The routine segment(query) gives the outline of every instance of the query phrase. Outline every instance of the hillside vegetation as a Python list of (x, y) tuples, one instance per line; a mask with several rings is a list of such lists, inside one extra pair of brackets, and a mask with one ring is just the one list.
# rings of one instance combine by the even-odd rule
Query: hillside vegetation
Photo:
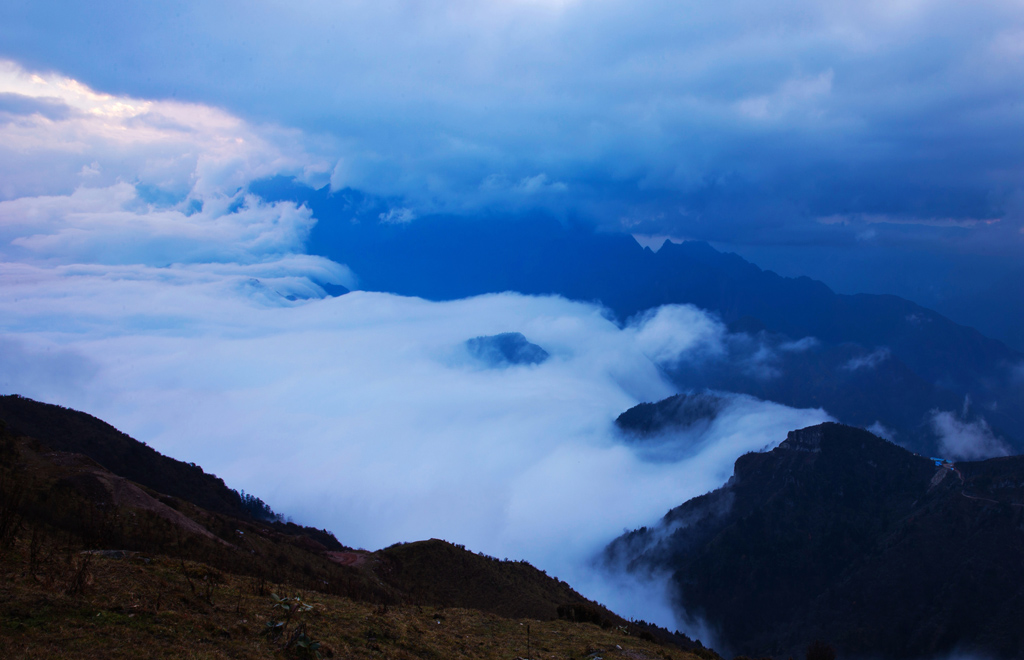
[[(0, 657), (243, 657), (302, 656), (302, 640), (320, 639), (344, 657), (508, 657), (526, 637), (519, 623), (529, 626), (545, 657), (583, 657), (591, 653), (636, 658), (685, 657), (684, 648), (711, 660), (718, 656), (685, 637), (641, 622), (628, 622), (525, 562), (497, 560), (439, 540), (402, 544), (373, 553), (346, 547), (327, 531), (208, 510), (197, 504), (209, 497), (231, 504), (230, 488), (198, 467), (169, 459), (86, 414), (8, 396), (4, 402), (18, 411), (17, 424), (44, 438), (17, 433), (0, 419), (0, 631)], [(289, 599), (298, 595), (315, 606), (296, 620), (284, 626), (287, 634), (259, 635), (275, 611), (273, 594)], [(187, 475), (197, 486), (198, 495), (179, 484), (174, 497), (108, 469), (101, 459), (155, 484), (169, 478), (161, 469)]]
[[(622, 628), (566, 621), (507, 618), (478, 610), (407, 605), (383, 606), (217, 571), (208, 565), (144, 553), (128, 553), (123, 556), (85, 555), (50, 546), (30, 568), (30, 545), (21, 542), (5, 553), (0, 582), (0, 658), (45, 658), (49, 660), (165, 658), (254, 658), (315, 657), (290, 641), (304, 634), (324, 657), (345, 658), (445, 659), (452, 658), (585, 658), (594, 656), (635, 660), (697, 660), (696, 656), (625, 633)], [(272, 593), (288, 599), (298, 596), (313, 609), (296, 614), (278, 637), (265, 634), (266, 623), (283, 619)]]

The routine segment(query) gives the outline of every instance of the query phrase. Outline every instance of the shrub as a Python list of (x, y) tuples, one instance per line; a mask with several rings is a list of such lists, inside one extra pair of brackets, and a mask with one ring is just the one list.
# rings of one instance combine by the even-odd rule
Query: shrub
[(821, 641), (815, 641), (809, 645), (806, 654), (806, 660), (836, 660), (836, 652), (833, 647)]

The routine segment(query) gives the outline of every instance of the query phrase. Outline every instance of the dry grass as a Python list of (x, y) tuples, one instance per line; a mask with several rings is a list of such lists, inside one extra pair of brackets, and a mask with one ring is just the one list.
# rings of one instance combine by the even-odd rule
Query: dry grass
[[(81, 455), (53, 451), (30, 438), (12, 436), (0, 422), (0, 658), (271, 658), (302, 657), (295, 637), (300, 631), (321, 642), (325, 658), (633, 658), (697, 658), (678, 650), (692, 647), (689, 639), (624, 620), (524, 562), (498, 561), (437, 540), (398, 545), (366, 556), (351, 565), (338, 565), (316, 535), (324, 533), (291, 525), (265, 525), (218, 514), (134, 484)], [(266, 636), (266, 622), (282, 610), (274, 608), (273, 593), (316, 604), (310, 611), (298, 613), (277, 639)], [(708, 660), (720, 660), (713, 652), (698, 647), (693, 650)], [(109, 553), (95, 548), (128, 548), (135, 552)], [(558, 613), (576, 622), (552, 620)], [(658, 646), (654, 638), (680, 646)]]
[[(97, 658), (272, 658), (299, 657), (260, 633), (273, 615), (271, 591), (288, 596), (298, 595), (291, 587), (262, 584), (252, 578), (223, 574), (205, 565), (162, 557), (133, 554), (120, 559), (52, 550), (30, 568), (29, 541), (22, 541), (2, 558), (0, 588), (0, 658), (92, 659)], [(474, 610), (401, 606), (382, 607), (319, 593), (303, 593), (303, 599), (315, 605), (312, 611), (297, 615), (290, 627), (301, 622), (311, 637), (321, 642), (325, 658), (497, 658), (628, 658), (632, 660), (697, 657), (633, 637), (616, 628), (604, 630), (593, 624), (504, 618)]]

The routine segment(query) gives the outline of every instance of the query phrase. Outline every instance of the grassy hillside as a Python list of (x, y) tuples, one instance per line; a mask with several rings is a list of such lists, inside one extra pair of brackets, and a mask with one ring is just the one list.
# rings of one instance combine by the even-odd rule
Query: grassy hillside
[(204, 472), (201, 467), (164, 456), (146, 445), (133, 439), (105, 422), (85, 413), (15, 395), (0, 396), (0, 417), (14, 434), (36, 438), (53, 450), (84, 454), (112, 472), (159, 492), (191, 502), (210, 511), (242, 518), (250, 518), (238, 493), (226, 486), (223, 480)]
[[(506, 618), (476, 610), (408, 605), (385, 607), (219, 572), (206, 565), (145, 554), (129, 554), (121, 558), (65, 552), (63, 548), (51, 548), (31, 566), (29, 543), (21, 542), (4, 556), (0, 584), (0, 658), (45, 658), (49, 660), (167, 658), (259, 658), (312, 657), (297, 644), (288, 645), (298, 631), (317, 643), (322, 657), (347, 658), (443, 659), (456, 658), (605, 658), (698, 660), (695, 656), (633, 636), (618, 627), (603, 628), (595, 624)], [(284, 597), (300, 596), (313, 609), (295, 615), (278, 638), (263, 633), (268, 620), (282, 621), (283, 610), (273, 608), (272, 592)]]
[[(172, 497), (116, 473), (83, 453), (55, 450), (39, 439), (14, 432), (0, 419), (0, 635), (0, 657), (263, 657), (302, 656), (292, 637), (303, 629), (346, 657), (514, 657), (527, 651), (513, 648), (525, 634), (518, 619), (526, 619), (546, 657), (582, 657), (596, 651), (613, 656), (620, 651), (633, 658), (684, 657), (683, 648), (712, 659), (718, 656), (686, 638), (641, 622), (628, 622), (524, 562), (496, 560), (439, 540), (402, 544), (372, 553), (345, 547), (327, 532), (294, 525), (241, 518), (197, 506), (186, 489)], [(114, 436), (99, 420), (60, 408), (35, 405), (34, 410), (53, 417), (33, 426), (41, 433), (60, 432), (63, 449), (96, 448), (96, 427), (128, 452), (109, 463), (133, 468), (131, 456), (155, 470), (180, 463), (139, 450), (129, 436)], [(274, 610), (272, 593), (316, 603), (313, 609), (288, 622), (280, 639), (259, 635)], [(223, 483), (197, 468), (201, 484)]]

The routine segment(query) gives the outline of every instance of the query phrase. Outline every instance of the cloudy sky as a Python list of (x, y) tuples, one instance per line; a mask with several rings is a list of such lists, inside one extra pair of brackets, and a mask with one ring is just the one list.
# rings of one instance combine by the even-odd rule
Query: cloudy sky
[(841, 289), (890, 289), (940, 297), (933, 280), (948, 284), (1002, 273), (1021, 255), (1024, 147), (1024, 6), (1009, 0), (975, 3), (942, 0), (715, 2), (588, 0), (184, 2), (6, 2), (0, 12), (0, 55), (34, 71), (56, 71), (104, 92), (151, 100), (179, 100), (219, 108), (247, 121), (287, 129), (322, 156), (332, 183), (398, 199), (422, 216), (434, 211), (476, 212), (482, 208), (538, 208), (640, 233), (707, 239), (790, 275), (809, 271)]
[[(1024, 6), (1015, 1), (975, 3), (916, 0), (810, 2), (562, 0), (143, 2), (7, 2), (0, 13), (0, 388), (90, 411), (174, 457), (193, 460), (306, 522), (335, 529), (344, 542), (368, 547), (436, 535), (502, 556), (524, 556), (569, 578), (599, 544), (724, 481), (737, 454), (781, 442), (789, 429), (827, 419), (827, 411), (797, 411), (741, 397), (674, 462), (652, 463), (633, 453), (612, 430), (614, 417), (633, 404), (673, 393), (658, 368), (716, 351), (726, 330), (699, 309), (670, 308), (633, 326), (617, 328), (593, 305), (509, 294), (441, 304), (368, 293), (323, 299), (323, 285), (356, 283), (348, 267), (305, 253), (309, 230), (318, 220), (306, 208), (247, 195), (249, 182), (278, 174), (386, 198), (403, 217), (537, 211), (633, 233), (709, 240), (789, 275), (813, 274), (842, 290), (893, 291), (923, 300), (986, 286), (1018, 268), (1024, 247)], [(547, 364), (494, 371), (472, 362), (460, 348), (471, 336), (518, 330), (554, 355)], [(579, 492), (597, 492), (595, 506), (580, 507)]]
[[(672, 506), (723, 484), (739, 454), (777, 445), (788, 431), (831, 418), (823, 410), (798, 410), (741, 396), (727, 396), (728, 406), (711, 425), (667, 439), (678, 449), (655, 461), (634, 448), (614, 429), (614, 417), (641, 401), (655, 401), (675, 393), (662, 368), (724, 355), (728, 332), (717, 318), (689, 306), (666, 306), (622, 328), (595, 304), (509, 293), (443, 303), (358, 291), (334, 298), (325, 295), (324, 284), (356, 285), (358, 273), (304, 250), (315, 218), (309, 209), (289, 202), (268, 203), (246, 190), (252, 180), (280, 173), (326, 184), (338, 170), (327, 149), (300, 129), (247, 119), (208, 104), (107, 93), (64, 74), (30, 69), (11, 60), (0, 63), (0, 156), (5, 199), (0, 200), (0, 393), (15, 393), (89, 412), (172, 457), (197, 463), (304, 523), (332, 529), (346, 544), (373, 549), (401, 541), (440, 537), (499, 557), (526, 558), (627, 614), (677, 626), (664, 600), (600, 578), (590, 561), (621, 530), (654, 521)], [(542, 365), (490, 368), (466, 351), (467, 339), (509, 331), (522, 332), (553, 356)]]

